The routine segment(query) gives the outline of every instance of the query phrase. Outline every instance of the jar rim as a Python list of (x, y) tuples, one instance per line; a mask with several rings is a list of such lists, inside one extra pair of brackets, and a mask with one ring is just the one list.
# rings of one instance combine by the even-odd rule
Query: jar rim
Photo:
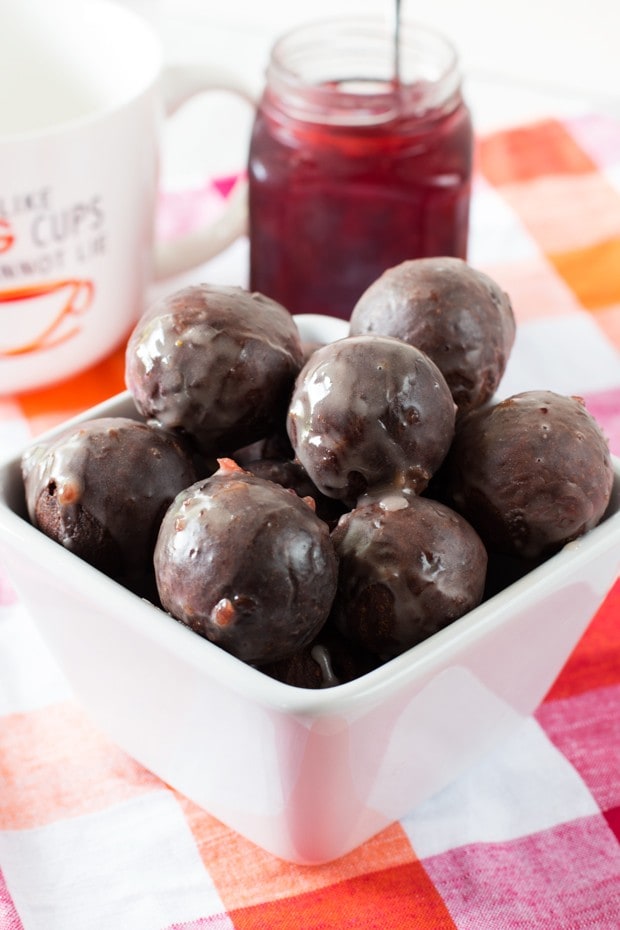
[(375, 17), (341, 17), (314, 21), (296, 27), (281, 35), (272, 48), (267, 71), (268, 84), (278, 96), (286, 97), (287, 110), (293, 109), (299, 118), (312, 119), (315, 115), (324, 121), (326, 111), (332, 111), (333, 122), (380, 122), (394, 117), (395, 111), (418, 115), (449, 105), (460, 92), (461, 76), (456, 48), (444, 34), (424, 24), (409, 20), (401, 22), (399, 53), (399, 75), (394, 74), (395, 50), (395, 34), (388, 21)]

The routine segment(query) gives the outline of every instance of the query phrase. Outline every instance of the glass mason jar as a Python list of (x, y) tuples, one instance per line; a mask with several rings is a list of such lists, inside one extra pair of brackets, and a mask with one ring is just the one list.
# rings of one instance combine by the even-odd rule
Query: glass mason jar
[(397, 79), (394, 73), (394, 36), (389, 24), (365, 19), (331, 20), (301, 27), (283, 36), (272, 49), (264, 92), (255, 118), (249, 156), (250, 250), (250, 287), (279, 301), (293, 313), (322, 313), (348, 319), (359, 296), (384, 270), (408, 259), (440, 255), (466, 258), (473, 144), (471, 117), (461, 94), (461, 77), (455, 49), (443, 36), (418, 24), (402, 23)]

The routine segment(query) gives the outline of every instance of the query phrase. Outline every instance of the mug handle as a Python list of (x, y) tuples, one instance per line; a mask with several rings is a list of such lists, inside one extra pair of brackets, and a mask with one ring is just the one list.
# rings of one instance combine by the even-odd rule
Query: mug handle
[[(166, 242), (156, 242), (154, 250), (154, 280), (162, 280), (192, 269), (214, 257), (248, 231), (248, 185), (246, 177), (241, 177), (236, 183), (228, 197), (224, 212), (211, 224)], [(256, 101), (247, 88), (232, 74), (200, 66), (181, 66), (169, 66), (162, 72), (161, 84), (165, 117), (171, 116), (193, 97), (207, 91), (221, 90), (236, 94), (256, 108)]]

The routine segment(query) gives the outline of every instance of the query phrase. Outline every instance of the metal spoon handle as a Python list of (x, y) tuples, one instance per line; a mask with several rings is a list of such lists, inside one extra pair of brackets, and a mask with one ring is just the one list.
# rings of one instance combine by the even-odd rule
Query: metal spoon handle
[(393, 79), (396, 86), (400, 83), (400, 38), (401, 16), (401, 0), (394, 0), (395, 4), (395, 13), (393, 39)]

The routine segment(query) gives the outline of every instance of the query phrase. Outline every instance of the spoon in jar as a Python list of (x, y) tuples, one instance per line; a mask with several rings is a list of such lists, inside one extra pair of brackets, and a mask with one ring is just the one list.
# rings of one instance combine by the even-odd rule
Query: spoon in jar
[(393, 40), (393, 80), (396, 87), (400, 84), (400, 38), (401, 16), (401, 0), (394, 0), (395, 4), (395, 14)]

